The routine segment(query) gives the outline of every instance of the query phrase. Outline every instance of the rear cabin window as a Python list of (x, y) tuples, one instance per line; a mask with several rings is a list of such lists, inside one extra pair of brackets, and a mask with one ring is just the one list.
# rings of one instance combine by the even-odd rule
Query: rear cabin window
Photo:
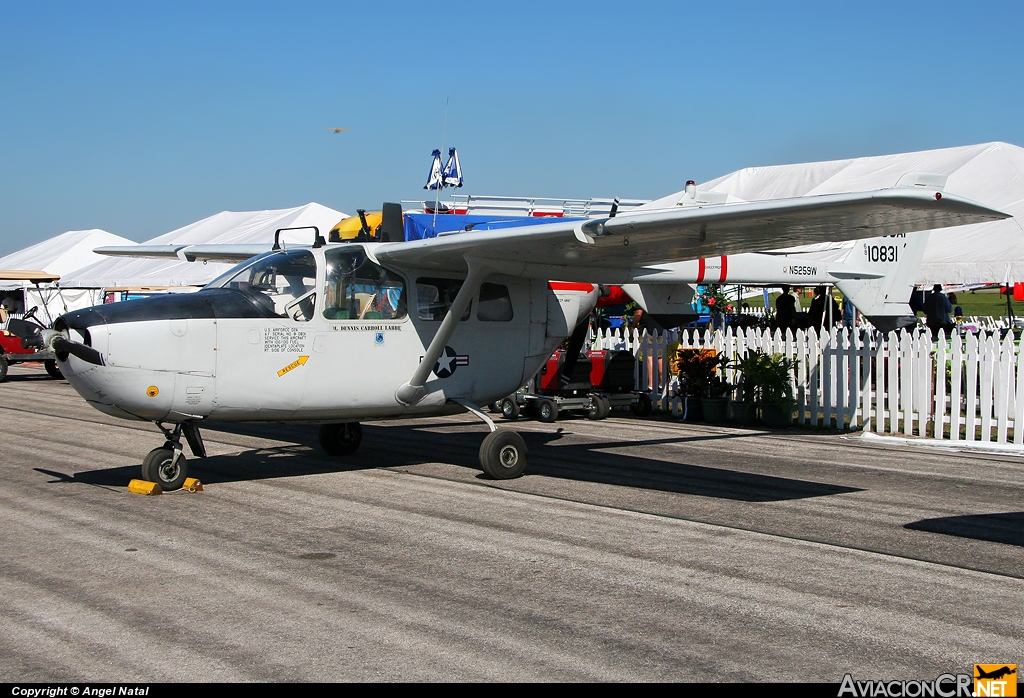
[(507, 287), (499, 284), (483, 283), (480, 288), (477, 315), (477, 319), (484, 322), (507, 322), (513, 320), (513, 310), (510, 295)]
[[(463, 280), (438, 278), (419, 278), (416, 283), (418, 318), (427, 321), (442, 321), (454, 302), (455, 298), (463, 284)], [(472, 303), (471, 302), (459, 321), (468, 320), (471, 314)]]
[(325, 254), (326, 262), (325, 305), (323, 316), (330, 320), (396, 320), (407, 316), (405, 284), (401, 276), (387, 270), (369, 260), (361, 249), (330, 249)]

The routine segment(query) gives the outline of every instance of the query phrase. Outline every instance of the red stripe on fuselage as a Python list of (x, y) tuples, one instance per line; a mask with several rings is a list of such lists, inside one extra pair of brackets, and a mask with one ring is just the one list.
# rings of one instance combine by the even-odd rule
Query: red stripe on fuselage
[(727, 276), (727, 256), (722, 255), (721, 258), (721, 271), (720, 276), (719, 283), (725, 283)]
[(703, 282), (706, 270), (706, 261), (703, 257), (698, 260), (699, 265), (697, 278), (695, 282), (699, 284)]
[(548, 285), (551, 290), (556, 291), (576, 291), (588, 293), (594, 290), (594, 286), (591, 284), (583, 283), (561, 282), (549, 282)]

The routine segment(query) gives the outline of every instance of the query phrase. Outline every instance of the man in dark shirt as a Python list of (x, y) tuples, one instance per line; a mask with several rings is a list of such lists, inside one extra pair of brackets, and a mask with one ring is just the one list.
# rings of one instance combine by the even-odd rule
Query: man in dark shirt
[(815, 295), (809, 310), (809, 315), (811, 326), (819, 331), (823, 329), (829, 331), (834, 324), (842, 319), (841, 310), (836, 302), (827, 291), (826, 286), (820, 285), (815, 288)]
[(779, 328), (785, 330), (795, 327), (796, 303), (796, 299), (790, 292), (790, 286), (782, 284), (781, 288), (782, 294), (776, 298), (775, 304), (776, 316), (776, 321)]
[(950, 300), (943, 294), (941, 284), (935, 284), (928, 300), (926, 310), (926, 323), (932, 332), (933, 338), (937, 338), (938, 331), (942, 328), (947, 334), (956, 326), (951, 316), (952, 306)]

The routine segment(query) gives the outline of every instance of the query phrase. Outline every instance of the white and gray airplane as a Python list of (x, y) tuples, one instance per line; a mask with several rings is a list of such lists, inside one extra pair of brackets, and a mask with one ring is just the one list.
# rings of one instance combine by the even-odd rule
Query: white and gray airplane
[(1006, 218), (1006, 214), (935, 190), (902, 187), (871, 192), (630, 212), (607, 218), (445, 234), (431, 239), (402, 242), (400, 206), (390, 205), (375, 241), (327, 244), (317, 230), (309, 247), (184, 245), (101, 249), (105, 254), (242, 262), (196, 293), (163, 296), (78, 310), (61, 316), (50, 330), (20, 328), (26, 343), (53, 348), (64, 377), (89, 404), (110, 415), (156, 423), (167, 441), (145, 457), (141, 476), (170, 490), (181, 486), (187, 472), (182, 436), (196, 457), (205, 456), (199, 426), (205, 419), (223, 422), (300, 422), (320, 424), (319, 443), (329, 455), (354, 453), (361, 441), (360, 420), (400, 419), (469, 410), (492, 429), (479, 448), (480, 465), (490, 477), (518, 478), (526, 468), (527, 450), (520, 434), (498, 429), (478, 407), (510, 394), (531, 377), (595, 306), (599, 293), (595, 285), (649, 282), (666, 264), (825, 242), (894, 235)]

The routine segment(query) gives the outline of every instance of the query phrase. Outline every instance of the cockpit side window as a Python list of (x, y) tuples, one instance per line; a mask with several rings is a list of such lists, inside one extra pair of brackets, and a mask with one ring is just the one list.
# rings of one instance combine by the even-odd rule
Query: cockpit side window
[(324, 317), (329, 320), (396, 320), (407, 316), (405, 284), (401, 276), (373, 263), (361, 249), (329, 249), (325, 254), (327, 263), (326, 276)]
[(477, 319), (484, 322), (507, 322), (513, 320), (513, 308), (508, 288), (504, 285), (491, 283), (483, 283), (480, 288), (479, 295), (479, 302), (477, 314)]
[[(453, 304), (456, 296), (463, 284), (463, 280), (453, 279), (420, 277), (416, 282), (418, 316), (420, 320), (433, 321), (441, 321)], [(459, 321), (468, 320), (471, 314), (472, 304), (470, 302)]]
[(316, 264), (314, 256), (307, 250), (296, 250), (272, 253), (261, 257), (250, 263), (225, 274), (207, 285), (207, 289), (224, 288), (242, 292), (267, 313), (280, 317), (308, 322), (313, 317), (316, 297)]

